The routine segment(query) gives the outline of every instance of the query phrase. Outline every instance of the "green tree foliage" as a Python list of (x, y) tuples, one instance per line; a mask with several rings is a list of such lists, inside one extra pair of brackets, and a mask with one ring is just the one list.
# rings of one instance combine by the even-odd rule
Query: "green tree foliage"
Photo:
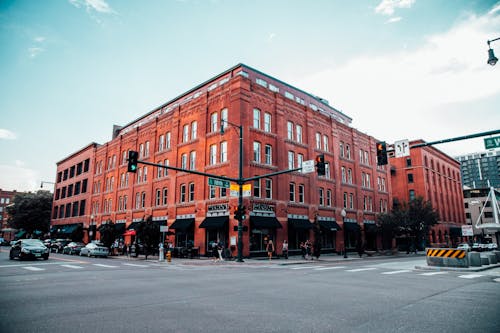
[(35, 193), (20, 193), (13, 197), (12, 204), (6, 207), (6, 211), (9, 216), (7, 222), (10, 227), (25, 230), (27, 233), (32, 234), (36, 231), (42, 232), (42, 234), (48, 232), (50, 226), (50, 222), (52, 206), (52, 192), (40, 190)]
[(116, 237), (115, 225), (111, 220), (107, 220), (105, 224), (102, 224), (99, 228), (100, 236), (100, 240), (103, 244), (105, 246), (109, 248), (110, 248), (114, 241)]
[(147, 259), (148, 255), (152, 254), (158, 245), (160, 237), (160, 233), (158, 224), (154, 223), (150, 215), (146, 220), (139, 224), (136, 230), (137, 239), (142, 243), (144, 253)]

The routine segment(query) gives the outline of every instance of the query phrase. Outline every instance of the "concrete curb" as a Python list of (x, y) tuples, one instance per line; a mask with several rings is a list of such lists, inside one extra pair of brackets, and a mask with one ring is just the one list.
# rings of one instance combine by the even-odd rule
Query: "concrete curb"
[(493, 264), (491, 265), (479, 267), (471, 267), (467, 268), (455, 267), (433, 266), (415, 266), (415, 269), (424, 270), (445, 271), (469, 272), (478, 272), (500, 267), (500, 264)]

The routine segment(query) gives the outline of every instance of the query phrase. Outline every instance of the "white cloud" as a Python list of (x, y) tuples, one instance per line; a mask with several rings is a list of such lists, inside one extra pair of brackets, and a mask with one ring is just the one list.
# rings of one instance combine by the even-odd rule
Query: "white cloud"
[(103, 0), (69, 0), (69, 2), (73, 5), (78, 8), (82, 7), (86, 8), (87, 12), (95, 11), (101, 13), (114, 13), (113, 9), (109, 6), (107, 2)]
[(389, 19), (385, 22), (387, 24), (394, 23), (398, 22), (402, 20), (402, 17), (393, 17)]
[(37, 57), (40, 53), (44, 51), (44, 49), (39, 47), (32, 47), (28, 49), (29, 55), (32, 59), (33, 58)]
[(500, 2), (498, 2), (489, 12), (488, 14), (492, 15), (496, 13), (496, 12), (500, 12)]
[(0, 187), (5, 190), (28, 191), (35, 191), (39, 190), (40, 177), (37, 171), (15, 165), (16, 166), (6, 165), (0, 165)]
[(36, 37), (35, 40), (34, 38), (35, 42), (40, 43), (44, 42), (46, 38), (42, 36), (38, 36), (40, 37)]
[(480, 17), (472, 15), (459, 22), (447, 32), (430, 36), (423, 45), (377, 56), (362, 56), (351, 60), (342, 66), (330, 68), (309, 77), (298, 85), (331, 101), (331, 105), (338, 108), (353, 118), (353, 127), (390, 142), (405, 138), (412, 139), (422, 138), (429, 141), (469, 134), (494, 129), (489, 127), (500, 123), (500, 114), (493, 109), (486, 115), (477, 114), (473, 109), (457, 114), (458, 107), (472, 106), (478, 101), (500, 95), (500, 88), (497, 69), (487, 65), (486, 38), (500, 31), (500, 15), (495, 16), (488, 14)]
[(274, 33), (270, 33), (268, 37), (268, 42), (271, 43), (276, 36), (277, 35), (273, 32)]
[(16, 134), (9, 130), (5, 129), (0, 129), (0, 139), (14, 140), (18, 138), (17, 137)]
[(375, 12), (378, 14), (386, 15), (390, 15), (394, 14), (396, 8), (410, 8), (414, 4), (416, 0), (382, 0), (382, 2), (375, 8)]

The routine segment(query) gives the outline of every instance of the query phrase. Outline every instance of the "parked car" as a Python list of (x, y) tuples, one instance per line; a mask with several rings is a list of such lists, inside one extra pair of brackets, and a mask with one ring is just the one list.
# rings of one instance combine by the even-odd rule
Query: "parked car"
[(498, 249), (498, 245), (495, 243), (491, 243), (487, 244), (488, 246), (488, 250), (496, 250)]
[(81, 242), (70, 242), (64, 247), (62, 253), (64, 254), (75, 255), (79, 255), (81, 250), (81, 248), (85, 247), (85, 244)]
[(57, 239), (51, 243), (51, 247), (50, 248), (51, 252), (60, 253), (62, 253), (64, 246), (71, 242), (71, 239)]
[(466, 243), (461, 243), (463, 244), (459, 244), (457, 248), (458, 249), (465, 250), (469, 252), (472, 249), (470, 245)]
[(15, 242), (12, 246), (9, 255), (10, 261), (17, 257), (21, 260), (26, 259), (35, 259), (42, 258), (46, 261), (49, 257), (49, 249), (43, 243), (43, 242), (37, 239), (22, 239)]
[(93, 256), (97, 257), (98, 256), (103, 257), (107, 257), (109, 254), (109, 249), (105, 246), (94, 243), (90, 243), (86, 245), (87, 246), (81, 248), (80, 252), (80, 256), (84, 256), (85, 255), (89, 257)]
[(482, 247), (480, 243), (473, 243), (472, 247), (472, 251), (482, 252), (480, 251), (482, 251)]

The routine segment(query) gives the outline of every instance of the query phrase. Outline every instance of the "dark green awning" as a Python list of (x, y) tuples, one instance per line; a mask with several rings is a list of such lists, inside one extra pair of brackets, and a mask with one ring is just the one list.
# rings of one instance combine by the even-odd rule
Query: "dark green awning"
[(314, 226), (313, 225), (308, 219), (301, 219), (289, 218), (288, 221), (289, 226), (291, 226), (296, 229), (310, 229)]
[(331, 231), (338, 231), (343, 229), (338, 225), (336, 221), (328, 220), (319, 220), (318, 222), (320, 226), (321, 227), (327, 229)]
[(213, 229), (224, 228), (225, 226), (229, 221), (229, 217), (227, 216), (217, 216), (213, 217), (208, 217), (200, 224), (200, 228)]
[(185, 230), (189, 228), (194, 223), (195, 219), (193, 218), (188, 218), (184, 219), (178, 219), (169, 227), (170, 229), (181, 230)]
[(250, 222), (252, 223), (254, 227), (259, 228), (282, 228), (282, 226), (276, 218), (277, 217), (261, 216), (251, 216), (250, 218)]
[(120, 233), (118, 234), (122, 234), (125, 230), (125, 223), (115, 223), (114, 226), (115, 232)]
[(344, 225), (345, 231), (352, 232), (359, 232), (360, 230), (360, 225), (359, 227), (358, 223), (348, 222), (344, 222)]

